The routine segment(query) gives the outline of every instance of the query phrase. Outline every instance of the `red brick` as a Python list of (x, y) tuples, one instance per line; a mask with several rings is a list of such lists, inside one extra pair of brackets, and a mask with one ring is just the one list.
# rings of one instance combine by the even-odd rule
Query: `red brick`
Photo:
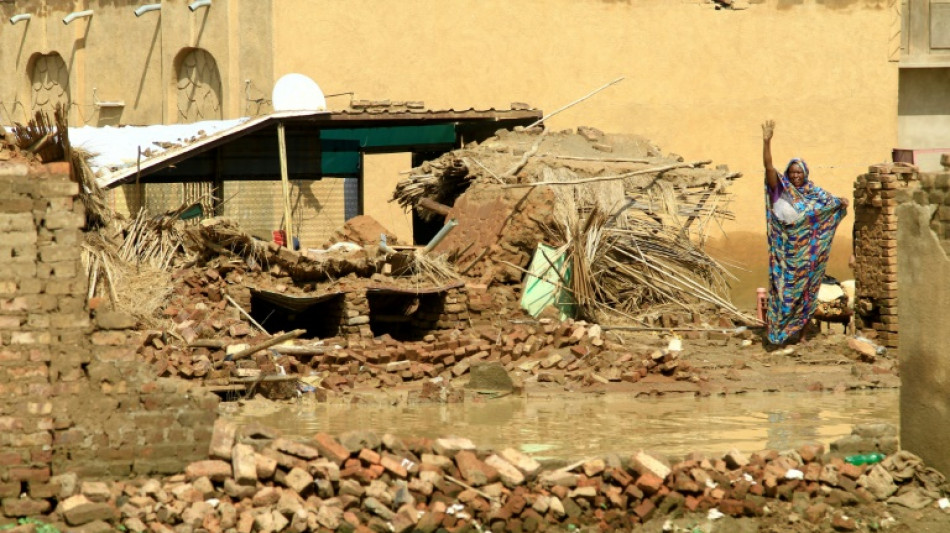
[(840, 474), (852, 479), (856, 480), (864, 473), (865, 467), (863, 466), (853, 465), (849, 463), (844, 463), (839, 470)]
[(402, 465), (400, 460), (396, 458), (388, 456), (383, 456), (380, 460), (380, 465), (395, 476), (405, 479), (408, 475), (407, 469)]
[(368, 464), (379, 464), (381, 458), (379, 454), (372, 450), (367, 448), (363, 448), (358, 455), (359, 459)]
[(349, 458), (349, 451), (339, 443), (336, 439), (329, 435), (321, 432), (316, 434), (313, 438), (321, 455), (340, 465)]
[(44, 165), (47, 173), (52, 175), (67, 176), (70, 174), (70, 164), (67, 162), (53, 162), (51, 163), (47, 163)]
[(49, 467), (30, 468), (26, 467), (15, 467), (8, 470), (8, 476), (10, 480), (20, 481), (41, 482), (47, 482), (50, 477), (50, 472)]
[(56, 482), (50, 483), (44, 483), (30, 482), (28, 485), (28, 492), (31, 498), (40, 499), (51, 498), (55, 497), (60, 493), (61, 489), (60, 483)]
[(623, 487), (625, 487), (633, 482), (633, 477), (622, 468), (610, 468), (604, 473), (604, 478), (613, 481)]
[(187, 479), (191, 480), (203, 477), (207, 477), (213, 481), (223, 481), (232, 475), (232, 465), (224, 461), (218, 460), (205, 460), (191, 463), (186, 467), (185, 472)]
[(824, 446), (820, 444), (806, 444), (799, 448), (798, 452), (804, 462), (807, 463), (814, 461), (824, 453)]
[(33, 516), (46, 513), (50, 510), (51, 506), (50, 502), (44, 499), (38, 500), (27, 498), (20, 498), (5, 498), (2, 502), (3, 514), (10, 518), (19, 517)]
[(636, 485), (645, 495), (652, 495), (658, 492), (664, 483), (663, 479), (650, 473), (646, 473), (637, 478)]
[(475, 454), (469, 451), (464, 450), (457, 453), (454, 459), (459, 470), (463, 478), (469, 483), (474, 486), (478, 486), (493, 483), (499, 479), (499, 475), (496, 469), (479, 460)]
[(21, 490), (21, 482), (17, 481), (12, 481), (8, 482), (0, 482), (0, 498), (15, 497), (19, 497)]
[(638, 504), (634, 509), (634, 513), (640, 518), (642, 522), (648, 521), (653, 514), (655, 510), (655, 505), (652, 501), (647, 499)]
[(718, 505), (719, 510), (725, 514), (733, 516), (741, 516), (744, 514), (745, 510), (744, 504), (742, 500), (732, 499), (725, 499), (720, 501)]
[(5, 452), (0, 454), (0, 466), (12, 466), (19, 465), (23, 464), (24, 460), (23, 456), (18, 452)]
[(686, 496), (685, 501), (685, 506), (687, 510), (691, 512), (695, 512), (698, 508), (701, 502), (700, 498), (692, 496)]

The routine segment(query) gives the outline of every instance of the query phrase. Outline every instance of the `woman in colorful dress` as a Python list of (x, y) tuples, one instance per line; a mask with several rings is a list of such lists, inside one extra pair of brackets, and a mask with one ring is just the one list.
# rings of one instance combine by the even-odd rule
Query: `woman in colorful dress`
[(806, 339), (806, 329), (818, 305), (817, 294), (824, 275), (833, 237), (838, 225), (844, 217), (849, 203), (846, 198), (835, 197), (813, 183), (809, 178), (808, 164), (798, 158), (792, 159), (781, 173), (772, 164), (771, 144), (775, 123), (770, 119), (763, 124), (763, 161), (765, 170), (766, 214), (770, 263), (769, 297), (766, 322), (768, 341), (773, 344), (783, 344), (796, 337), (803, 343)]

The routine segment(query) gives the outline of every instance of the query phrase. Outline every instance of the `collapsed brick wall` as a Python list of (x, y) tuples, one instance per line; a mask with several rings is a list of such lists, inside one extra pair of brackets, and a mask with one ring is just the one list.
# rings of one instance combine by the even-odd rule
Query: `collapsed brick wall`
[(463, 329), (467, 327), (469, 318), (468, 303), (468, 297), (464, 287), (448, 289), (444, 294), (432, 295), (433, 297), (421, 300), (419, 309), (413, 316), (409, 326), (418, 333), (427, 333), (432, 330), (457, 329)]
[(0, 161), (0, 379), (0, 493), (3, 514), (9, 518), (33, 515), (49, 510), (65, 473), (96, 477), (181, 471), (188, 462), (206, 457), (218, 399), (210, 393), (196, 393), (189, 385), (151, 380), (144, 365), (137, 360), (129, 329), (135, 324), (126, 316), (102, 310), (93, 322), (86, 304), (87, 280), (81, 257), (84, 217), (82, 203), (75, 199), (79, 186), (69, 179), (69, 166), (63, 163), (43, 165)]
[(854, 184), (854, 269), (856, 288), (855, 316), (857, 328), (873, 330), (879, 343), (890, 348), (897, 348), (899, 339), (897, 296), (897, 196), (900, 191), (915, 187), (914, 183), (917, 178), (916, 167), (889, 163), (870, 166), (868, 173), (858, 177)]
[(370, 288), (363, 291), (346, 293), (344, 305), (345, 321), (341, 328), (345, 335), (354, 340), (360, 339), (367, 340), (385, 332), (380, 329), (374, 330), (374, 320), (378, 318), (370, 300), (383, 293), (391, 299), (402, 300), (404, 311), (409, 313), (403, 317), (405, 321), (399, 324), (400, 336), (403, 340), (420, 339), (434, 331), (443, 330), (465, 329), (469, 326), (470, 318), (467, 293), (464, 286), (455, 286), (438, 291), (414, 293), (408, 290), (400, 294), (398, 290), (376, 289)]

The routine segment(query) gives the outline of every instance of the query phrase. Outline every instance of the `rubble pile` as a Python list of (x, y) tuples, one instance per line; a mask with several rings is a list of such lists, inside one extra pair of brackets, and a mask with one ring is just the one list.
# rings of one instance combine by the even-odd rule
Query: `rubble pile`
[(814, 444), (787, 452), (765, 451), (748, 455), (735, 449), (718, 458), (692, 454), (677, 463), (657, 454), (640, 451), (626, 457), (612, 456), (583, 460), (559, 468), (547, 467), (515, 449), (484, 450), (465, 438), (408, 438), (354, 431), (336, 437), (320, 432), (307, 441), (293, 441), (260, 427), (237, 428), (225, 420), (216, 421), (208, 459), (189, 464), (184, 473), (161, 479), (78, 483), (74, 475), (58, 476), (51, 481), (59, 490), (60, 503), (51, 518), (83, 531), (106, 531), (120, 526), (129, 531), (166, 531), (201, 530), (210, 532), (347, 531), (541, 531), (593, 525), (602, 530), (622, 530), (673, 514), (702, 513), (712, 516), (774, 517), (786, 526), (802, 519), (813, 525), (846, 532), (879, 523), (882, 517), (855, 516), (856, 505), (883, 502), (914, 508), (930, 505), (943, 494), (944, 477), (908, 452), (893, 453), (877, 464), (852, 464)]
[(740, 318), (748, 319), (728, 301), (725, 269), (702, 250), (707, 226), (730, 217), (728, 185), (742, 174), (731, 172), (725, 167), (705, 168), (709, 161), (687, 162), (677, 154), (662, 154), (656, 146), (636, 136), (607, 134), (596, 129), (583, 127), (555, 133), (537, 128), (500, 132), (480, 144), (472, 143), (419, 166), (395, 188), (392, 200), (428, 219), (439, 215), (458, 220), (460, 227), (435, 248), (455, 259), (460, 270), (479, 277), (482, 283), (508, 283), (521, 280), (540, 243), (558, 249), (553, 254), (567, 265), (557, 276), (574, 303), (573, 317), (599, 322), (636, 317), (655, 305), (673, 304), (685, 307), (708, 301)]
[(252, 270), (260, 271), (265, 270), (274, 276), (291, 276), (296, 282), (324, 281), (354, 274), (367, 277), (378, 271), (382, 261), (374, 246), (365, 248), (359, 246), (317, 254), (313, 254), (295, 251), (272, 242), (263, 242), (243, 232), (235, 222), (225, 219), (209, 218), (201, 221), (198, 229), (191, 232), (191, 238), (207, 260), (222, 254), (243, 259)]
[(149, 330), (138, 334), (139, 352), (142, 359), (151, 365), (157, 375), (203, 380), (209, 386), (230, 384), (233, 379), (283, 373), (292, 376), (324, 375), (323, 387), (338, 393), (357, 385), (380, 387), (440, 377), (453, 381), (465, 377), (474, 364), (496, 362), (527, 380), (543, 382), (592, 384), (622, 381), (635, 382), (652, 373), (696, 381), (700, 379), (675, 352), (647, 346), (626, 347), (606, 339), (600, 326), (580, 321), (561, 321), (545, 318), (531, 324), (515, 324), (435, 331), (418, 341), (397, 341), (386, 335), (368, 339), (337, 337), (316, 340), (296, 339), (259, 351), (246, 361), (228, 361), (228, 355), (263, 342), (271, 337), (253, 328), (225, 298), (248, 279), (241, 269), (221, 266), (202, 270), (183, 270), (178, 273), (175, 294), (162, 313), (174, 324), (165, 331)]
[[(613, 335), (609, 340), (602, 326), (581, 321), (542, 318), (534, 320), (520, 312), (509, 297), (507, 307), (492, 292), (479, 290), (477, 286), (468, 287), (447, 305), (467, 307), (470, 317), (453, 328), (434, 329), (414, 340), (395, 339), (388, 335), (338, 335), (316, 339), (299, 338), (256, 350), (243, 360), (229, 360), (231, 355), (266, 342), (279, 332), (266, 333), (250, 322), (244, 311), (250, 309), (252, 287), (289, 295), (340, 294), (349, 299), (382, 279), (397, 287), (400, 279), (377, 275), (362, 279), (354, 274), (331, 283), (295, 284), (292, 278), (248, 267), (245, 262), (218, 257), (204, 266), (180, 269), (172, 275), (173, 290), (161, 313), (160, 327), (142, 327), (133, 333), (131, 343), (157, 376), (202, 380), (205, 386), (222, 387), (259, 379), (319, 377), (320, 388), (341, 394), (353, 387), (384, 387), (442, 377), (447, 384), (465, 380), (473, 365), (496, 362), (523, 381), (590, 386), (615, 382), (636, 382), (651, 374), (696, 383), (706, 380), (660, 340), (655, 345), (621, 345)], [(660, 329), (688, 329), (681, 334), (687, 339), (725, 340), (734, 336), (751, 339), (752, 333), (736, 326), (729, 318), (711, 308), (685, 316), (675, 312), (657, 313), (648, 323)], [(707, 315), (719, 317), (710, 324)], [(319, 320), (332, 320), (323, 314)]]
[[(464, 378), (474, 363), (495, 362), (531, 381), (590, 385), (643, 379), (648, 373), (695, 381), (702, 380), (673, 353), (658, 353), (656, 347), (631, 349), (604, 340), (596, 310), (616, 309), (622, 322), (635, 315), (647, 327), (690, 323), (697, 311), (719, 318), (736, 310), (713, 294), (720, 289), (711, 286), (697, 299), (685, 292), (668, 302), (655, 301), (653, 286), (664, 284), (664, 294), (674, 294), (673, 285), (701, 286), (688, 278), (696, 273), (707, 283), (718, 284), (700, 248), (690, 244), (708, 222), (727, 215), (726, 183), (739, 176), (724, 168), (704, 169), (705, 162), (688, 163), (636, 136), (610, 135), (588, 127), (562, 133), (535, 129), (500, 133), (483, 143), (462, 148), (424, 165), (428, 177), (415, 174), (397, 189), (397, 197), (457, 220), (459, 226), (426, 249), (395, 248), (395, 237), (369, 216), (349, 220), (321, 248), (298, 251), (254, 238), (235, 222), (214, 217), (188, 223), (181, 218), (193, 205), (154, 218), (141, 213), (119, 236), (118, 253), (111, 253), (108, 233), (99, 230), (89, 241), (92, 307), (128, 312), (139, 321), (132, 343), (157, 376), (203, 380), (209, 386), (221, 387), (269, 376), (310, 377), (322, 375), (329, 390), (359, 385), (382, 387), (443, 376), (449, 382)], [(599, 259), (573, 256), (572, 290), (581, 313), (577, 321), (512, 324), (529, 318), (518, 300), (526, 267), (539, 245), (566, 216), (581, 225), (567, 232), (591, 230), (582, 213), (599, 213), (596, 234), (606, 236), (594, 247), (592, 234), (571, 240), (575, 250), (596, 248)], [(124, 310), (115, 295), (130, 292), (112, 277), (118, 263), (146, 263), (157, 252), (159, 270), (170, 273), (173, 289), (160, 304)], [(304, 327), (309, 338), (263, 347), (273, 334)], [(611, 256), (611, 251), (630, 252), (623, 239), (646, 230), (635, 258)], [(264, 299), (278, 314), (256, 324), (251, 302)], [(605, 179), (604, 185), (535, 188), (534, 183)], [(674, 307), (687, 317), (669, 319)]]

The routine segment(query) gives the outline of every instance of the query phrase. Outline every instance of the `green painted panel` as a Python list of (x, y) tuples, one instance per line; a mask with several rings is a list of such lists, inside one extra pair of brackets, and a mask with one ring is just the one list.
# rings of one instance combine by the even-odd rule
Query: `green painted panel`
[(437, 145), (454, 144), (456, 139), (455, 124), (446, 124), (361, 128), (339, 129), (327, 129), (321, 130), (321, 141), (342, 140), (359, 141), (360, 147), (364, 149), (426, 145)]
[(347, 175), (358, 176), (360, 173), (361, 158), (359, 140), (347, 140), (328, 139), (320, 141), (321, 151), (321, 173), (323, 176), (332, 175)]
[(345, 151), (337, 152), (323, 151), (321, 161), (321, 173), (325, 176), (359, 175), (361, 158), (359, 152)]

